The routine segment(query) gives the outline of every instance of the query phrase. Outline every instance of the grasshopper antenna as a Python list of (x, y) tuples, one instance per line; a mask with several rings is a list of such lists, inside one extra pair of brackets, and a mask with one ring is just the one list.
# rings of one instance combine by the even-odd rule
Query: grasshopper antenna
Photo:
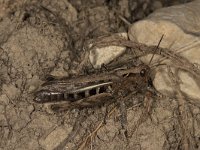
[(149, 66), (150, 65), (156, 52), (158, 49), (162, 40), (164, 36), (164, 33), (160, 39), (158, 44), (153, 52), (153, 54), (149, 62)]

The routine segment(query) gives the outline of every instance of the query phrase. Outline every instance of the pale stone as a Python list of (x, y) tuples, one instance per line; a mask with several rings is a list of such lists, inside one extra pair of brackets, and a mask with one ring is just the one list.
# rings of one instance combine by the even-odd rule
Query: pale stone
[(135, 24), (130, 28), (129, 35), (130, 39), (135, 41), (136, 40), (139, 42), (144, 43), (147, 45), (157, 45), (163, 34), (165, 36), (164, 37), (159, 47), (168, 48), (177, 52), (182, 56), (186, 58), (192, 62), (192, 63), (196, 63), (200, 64), (199, 54), (198, 56), (197, 53), (198, 49), (200, 46), (200, 37), (184, 33), (178, 26), (170, 22), (168, 22), (161, 20), (145, 20), (139, 22)]
[(156, 88), (159, 92), (164, 93), (168, 95), (171, 95), (174, 91), (174, 89), (172, 87), (172, 82), (169, 78), (169, 76), (166, 68), (162, 67), (162, 68), (160, 67), (158, 71), (157, 69), (157, 74), (156, 72), (155, 77), (153, 81), (153, 84), (156, 85)]
[[(190, 3), (160, 9), (153, 13), (148, 17), (144, 20), (137, 22), (130, 27), (128, 35), (131, 41), (135, 41), (149, 45), (157, 45), (163, 34), (165, 36), (161, 42), (160, 47), (169, 49), (173, 51), (177, 54), (189, 60), (191, 64), (195, 64), (200, 65), (200, 38), (199, 34), (200, 28), (200, 0), (197, 0)], [(184, 93), (189, 97), (195, 99), (200, 98), (200, 90), (198, 84), (199, 81), (195, 78), (192, 78), (192, 74), (188, 72), (179, 71), (178, 78), (182, 81), (180, 84), (180, 90)], [(156, 89), (163, 94), (169, 96), (174, 96), (174, 93), (177, 89), (169, 82), (172, 82), (168, 74), (167, 70), (161, 71), (160, 67), (158, 66), (155, 72), (155, 78), (153, 82)], [(150, 59), (152, 55), (149, 55), (140, 59), (145, 63), (148, 64)], [(174, 68), (172, 60), (164, 60), (170, 66)], [(160, 57), (156, 56), (152, 63), (156, 62)], [(181, 67), (185, 67), (183, 63)]]
[[(97, 48), (93, 50), (91, 50), (89, 55), (89, 59), (94, 68), (99, 68), (103, 65), (101, 64), (107, 64), (119, 56), (123, 53), (125, 52), (126, 48), (127, 47), (117, 46), (108, 46), (101, 48)], [(118, 36), (120, 36), (126, 39), (127, 39), (127, 33), (119, 33)]]
[(184, 72), (180, 72), (179, 75), (180, 76), (182, 81), (181, 82), (180, 86), (181, 90), (182, 91), (187, 94), (188, 92), (190, 97), (191, 95), (191, 97), (196, 99), (200, 99), (200, 94), (196, 94), (199, 93), (200, 93), (200, 88), (198, 84), (197, 85), (197, 81), (196, 83), (193, 77), (192, 79), (191, 75), (190, 77), (188, 73)]

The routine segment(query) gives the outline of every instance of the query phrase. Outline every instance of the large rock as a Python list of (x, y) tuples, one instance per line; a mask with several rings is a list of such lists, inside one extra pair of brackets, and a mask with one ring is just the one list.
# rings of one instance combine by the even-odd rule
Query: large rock
[[(160, 47), (169, 49), (188, 60), (190, 64), (195, 64), (196, 66), (200, 66), (200, 23), (200, 0), (197, 0), (183, 5), (174, 6), (160, 9), (153, 13), (148, 17), (144, 20), (135, 23), (130, 27), (128, 35), (131, 41), (135, 41), (149, 45), (157, 45), (162, 35), (165, 35), (160, 45)], [(177, 77), (177, 82), (178, 80), (180, 90), (190, 98), (195, 99), (200, 99), (200, 92), (199, 77), (194, 78), (194, 75), (190, 71), (186, 71), (177, 67), (173, 66), (173, 61), (169, 60), (168, 61), (164, 60), (171, 68), (172, 72), (174, 72)], [(155, 88), (163, 94), (169, 96), (174, 96), (177, 90), (174, 85), (174, 82), (171, 78), (169, 74), (169, 69), (165, 66), (159, 67), (159, 65), (155, 71), (155, 75), (154, 84)], [(144, 63), (149, 63), (149, 58), (153, 55), (141, 58)], [(159, 57), (155, 57), (153, 62), (158, 61)], [(183, 69), (185, 64), (182, 64), (181, 68)]]

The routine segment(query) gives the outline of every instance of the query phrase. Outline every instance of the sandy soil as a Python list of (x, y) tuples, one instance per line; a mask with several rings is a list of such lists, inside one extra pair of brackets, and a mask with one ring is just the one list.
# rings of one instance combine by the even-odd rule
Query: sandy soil
[[(128, 0), (115, 0), (111, 1), (91, 0), (75, 0), (77, 1), (58, 0), (50, 1), (46, 0), (36, 1), (28, 1), (13, 0), (8, 1), (0, 0), (0, 84), (1, 88), (0, 93), (0, 149), (4, 150), (21, 150), (25, 149), (36, 150), (43, 149), (47, 150), (56, 149), (62, 149), (60, 143), (74, 132), (77, 120), (79, 120), (79, 128), (75, 136), (71, 135), (71, 139), (64, 148), (67, 149), (78, 149), (119, 150), (125, 149), (128, 150), (180, 150), (188, 148), (191, 149), (200, 149), (200, 109), (194, 105), (189, 104), (185, 111), (187, 118), (181, 118), (177, 110), (177, 100), (163, 97), (154, 100), (151, 113), (146, 115), (144, 107), (140, 105), (128, 109), (128, 128), (132, 136), (129, 137), (128, 142), (124, 140), (119, 130), (121, 126), (119, 118), (119, 109), (107, 118), (105, 123), (102, 123), (106, 112), (105, 107), (83, 110), (76, 110), (60, 113), (54, 113), (48, 110), (47, 106), (33, 103), (33, 92), (44, 82), (46, 75), (63, 76), (67, 76), (76, 68), (83, 58), (83, 47), (85, 42), (98, 36), (127, 31), (128, 25), (118, 16), (122, 16), (132, 23), (143, 18), (156, 9), (163, 7), (181, 3), (186, 1), (163, 1), (137, 0), (133, 2)], [(190, 146), (185, 145), (184, 139), (189, 139)], [(180, 120), (183, 120), (188, 125), (184, 128)], [(94, 132), (97, 128), (98, 132)]]

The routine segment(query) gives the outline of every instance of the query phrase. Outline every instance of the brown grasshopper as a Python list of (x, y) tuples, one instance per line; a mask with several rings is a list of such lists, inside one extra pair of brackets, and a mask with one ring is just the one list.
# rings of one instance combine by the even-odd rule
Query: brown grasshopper
[(107, 71), (102, 73), (96, 73), (88, 75), (71, 78), (65, 78), (57, 80), (49, 81), (43, 84), (40, 90), (35, 93), (35, 97), (34, 101), (39, 103), (63, 102), (61, 103), (54, 103), (51, 107), (52, 110), (58, 112), (71, 109), (78, 108), (92, 107), (98, 105), (100, 105), (106, 102), (110, 103), (120, 96), (124, 97), (131, 93), (136, 93), (145, 89), (150, 85), (151, 79), (149, 75), (150, 69), (147, 65), (141, 64), (143, 65), (134, 66), (123, 68), (119, 68), (111, 71)]

